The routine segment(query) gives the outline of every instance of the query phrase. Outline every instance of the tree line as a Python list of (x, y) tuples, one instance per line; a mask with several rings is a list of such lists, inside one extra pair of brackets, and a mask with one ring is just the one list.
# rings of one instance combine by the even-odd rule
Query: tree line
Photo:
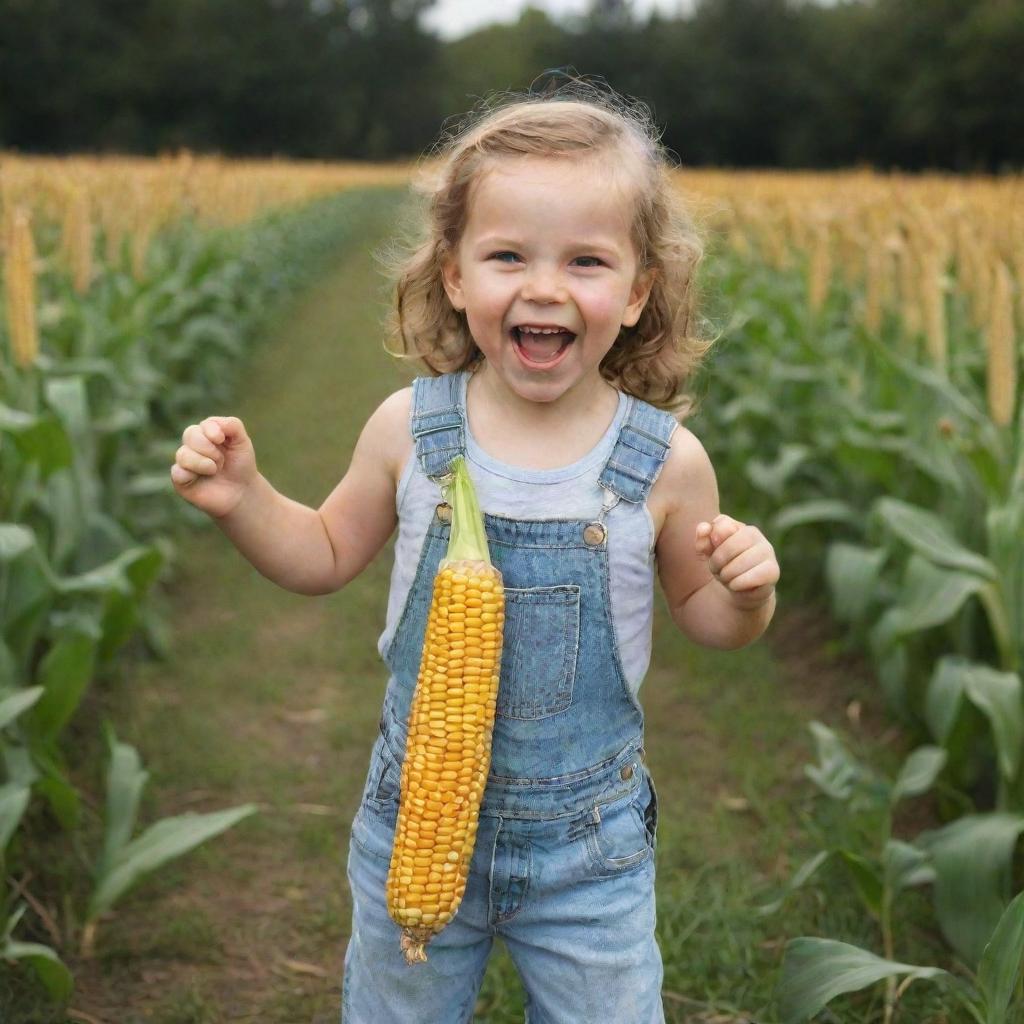
[(650, 105), (667, 144), (686, 165), (825, 168), (865, 164), (886, 168), (997, 172), (1024, 166), (1024, 1), (1012, 0), (842, 0), (832, 7), (797, 0), (699, 0), (688, 16), (636, 18), (629, 0), (594, 0), (587, 14), (559, 22), (529, 7), (514, 24), (489, 26), (452, 42), (440, 39), (421, 24), (435, 0), (74, 0), (0, 0), (0, 148), (32, 152), (154, 153), (182, 148), (235, 155), (384, 160), (416, 156), (432, 144), (444, 122), (469, 110), (478, 98), (502, 89), (539, 89), (555, 68), (602, 80)]

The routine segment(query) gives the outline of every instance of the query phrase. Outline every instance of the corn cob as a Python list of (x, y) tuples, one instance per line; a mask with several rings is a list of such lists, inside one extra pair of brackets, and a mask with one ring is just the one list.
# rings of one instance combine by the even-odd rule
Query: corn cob
[(387, 885), (388, 913), (402, 929), (401, 947), (409, 964), (426, 961), (425, 945), (454, 917), (463, 897), (475, 841), (480, 807), (490, 766), (491, 742), (499, 681), (504, 617), (504, 594), (501, 574), (490, 562), (482, 515), (464, 460), (459, 456), (452, 462), (452, 526), (448, 550), (436, 573), (418, 678), (410, 713), (406, 753), (401, 772), (400, 803)]

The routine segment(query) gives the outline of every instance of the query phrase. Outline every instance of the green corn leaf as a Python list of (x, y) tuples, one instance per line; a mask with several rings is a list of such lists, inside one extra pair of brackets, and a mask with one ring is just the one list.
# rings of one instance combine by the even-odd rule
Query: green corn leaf
[(815, 720), (808, 723), (816, 745), (819, 762), (817, 766), (805, 766), (805, 773), (826, 795), (838, 800), (845, 800), (852, 794), (855, 784), (871, 775), (848, 751), (835, 732), (820, 722)]
[(239, 356), (243, 354), (243, 341), (237, 329), (219, 317), (201, 315), (192, 318), (185, 324), (180, 336), (182, 344), (194, 352), (208, 348), (221, 350), (230, 355)]
[(109, 591), (106, 595), (101, 627), (103, 635), (99, 646), (98, 657), (101, 662), (108, 662), (134, 633), (137, 626), (145, 592), (151, 586), (164, 562), (164, 556), (156, 546), (148, 548), (134, 547), (131, 559), (124, 562), (124, 575), (132, 587), (132, 595), (127, 595), (120, 590)]
[(35, 536), (32, 530), (25, 526), (15, 523), (0, 523), (0, 563), (11, 562), (35, 546)]
[(0, 853), (4, 850), (21, 819), (28, 804), (31, 791), (29, 787), (10, 782), (0, 786)]
[(912, 715), (907, 689), (907, 683), (909, 672), (909, 661), (906, 643), (899, 643), (881, 651), (876, 650), (876, 671), (880, 685), (889, 707), (905, 718)]
[(844, 523), (859, 530), (860, 517), (855, 508), (847, 502), (831, 499), (816, 499), (788, 505), (770, 519), (770, 530), (773, 535), (778, 536), (797, 526), (819, 523)]
[(30, 718), (33, 731), (48, 739), (55, 738), (74, 714), (93, 675), (97, 638), (88, 632), (70, 631), (59, 637), (40, 662), (38, 678), (44, 689), (43, 695), (32, 711)]
[(1000, 672), (988, 666), (975, 664), (968, 668), (965, 694), (989, 719), (995, 741), (998, 762), (1001, 773), (1009, 781), (1016, 777), (1021, 760), (1021, 747), (1024, 742), (1024, 712), (1021, 701), (1021, 679), (1016, 673)]
[(915, 749), (908, 757), (902, 766), (891, 793), (891, 801), (893, 805), (904, 797), (920, 795), (930, 788), (946, 762), (947, 752), (940, 747), (927, 745)]
[(881, 912), (883, 892), (883, 873), (866, 858), (856, 852), (840, 848), (837, 853), (848, 871), (856, 889), (868, 910), (877, 918)]
[(106, 873), (100, 878), (89, 902), (87, 918), (93, 921), (142, 878), (167, 862), (189, 851), (208, 839), (217, 835), (258, 809), (255, 804), (246, 804), (220, 811), (201, 814), (191, 812), (177, 816), (166, 818), (152, 825), (140, 836), (124, 846)]
[(43, 686), (33, 686), (21, 690), (17, 690), (12, 693), (6, 690), (0, 692), (0, 728), (7, 726), (26, 710), (37, 702), (44, 692)]
[(907, 432), (907, 415), (903, 412), (895, 410), (879, 410), (862, 405), (859, 398), (851, 399), (844, 401), (845, 411), (860, 425), (872, 432), (885, 431), (899, 435)]
[(70, 595), (82, 593), (93, 593), (114, 590), (128, 597), (133, 596), (135, 592), (128, 571), (137, 560), (152, 555), (153, 548), (137, 546), (121, 552), (104, 564), (82, 573), (61, 578), (56, 585), (60, 593)]
[[(887, 475), (893, 474), (896, 470), (909, 464), (944, 490), (959, 493), (964, 490), (964, 482), (953, 461), (941, 449), (931, 450), (918, 444), (904, 432), (895, 434), (880, 434), (876, 428), (865, 430), (844, 422), (842, 436), (847, 445), (864, 453), (872, 461), (880, 459), (876, 464)], [(853, 477), (860, 476), (859, 467), (851, 467)]]
[(944, 936), (972, 967), (977, 964), (1010, 899), (1012, 860), (1018, 838), (1024, 830), (1024, 816), (997, 812), (983, 815), (968, 815), (957, 819), (939, 829), (924, 832), (916, 838), (916, 845), (928, 853), (935, 869), (934, 900), (936, 915)]
[(992, 562), (960, 544), (944, 522), (932, 512), (891, 497), (882, 497), (875, 503), (872, 512), (884, 525), (920, 555), (936, 565), (975, 574), (986, 580), (993, 581), (998, 580), (998, 573)]
[[(1007, 607), (1007, 622), (1001, 625), (998, 621), (992, 622), (993, 630), (1005, 629), (1007, 635), (996, 637), (1001, 650), (1013, 650), (1012, 659), (1008, 664), (1020, 668), (1024, 663), (1024, 545), (1020, 542), (1024, 533), (1024, 495), (1020, 495), (1003, 505), (990, 508), (985, 516), (991, 557), (1000, 568), (1003, 581), (1003, 594)], [(1024, 460), (1024, 431), (1019, 440), (1021, 459)], [(1018, 478), (1024, 481), (1024, 469), (1017, 471), (1022, 475)]]
[(881, 958), (866, 950), (835, 940), (812, 937), (799, 937), (789, 941), (785, 949), (780, 982), (776, 994), (782, 1024), (801, 1024), (822, 1009), (827, 1003), (840, 994), (857, 991), (885, 978), (903, 975), (926, 979), (947, 977), (947, 972), (939, 968), (906, 964)]
[(764, 392), (759, 391), (751, 393), (740, 395), (724, 403), (718, 411), (718, 417), (723, 424), (732, 424), (748, 416), (760, 420), (773, 420), (777, 415), (777, 410)]
[(985, 586), (985, 581), (975, 574), (939, 568), (914, 553), (906, 565), (903, 592), (899, 603), (892, 606), (885, 612), (871, 631), (870, 638), (873, 649), (878, 656), (903, 637), (932, 628), (952, 619), (969, 597), (980, 592)]
[(45, 481), (58, 469), (71, 467), (74, 455), (72, 442), (61, 422), (51, 414), (32, 415), (0, 403), (0, 432), (8, 434), (12, 438), (19, 453), (25, 460), (38, 466), (41, 478)]
[(853, 623), (864, 618), (870, 603), (876, 593), (882, 569), (888, 554), (883, 548), (868, 548), (844, 542), (834, 542), (828, 546), (825, 564), (825, 574), (831, 596), (832, 609), (839, 620)]
[(117, 741), (113, 728), (109, 721), (104, 721), (104, 728), (109, 754), (106, 788), (106, 807), (104, 844), (96, 870), (96, 877), (105, 876), (131, 838), (135, 825), (140, 798), (150, 774), (142, 768), (137, 750), (131, 745)]
[(21, 903), (12, 911), (4, 923), (0, 918), (0, 922), (3, 926), (2, 933), (0, 933), (0, 948), (4, 947), (9, 942), (18, 923), (27, 909), (27, 903)]
[(35, 647), (45, 628), (47, 614), (55, 598), (55, 584), (54, 575), (42, 551), (34, 542), (31, 547), (4, 567), (5, 593), (0, 605), (0, 627), (3, 631), (11, 661), (18, 666), (18, 682), (27, 675)]
[(947, 655), (937, 660), (928, 684), (925, 699), (925, 718), (932, 736), (941, 744), (945, 744), (952, 733), (963, 702), (966, 685), (965, 672), (966, 660), (959, 656)]
[(812, 448), (801, 444), (783, 443), (780, 448), (774, 462), (768, 463), (756, 458), (749, 459), (746, 464), (746, 476), (756, 488), (769, 494), (774, 498), (779, 499), (787, 482), (799, 468), (812, 454)]
[(944, 744), (952, 732), (963, 701), (968, 700), (986, 716), (992, 730), (1000, 773), (1008, 780), (1015, 779), (1020, 765), (1021, 750), (1024, 739), (1024, 712), (1020, 677), (1015, 673), (1000, 672), (987, 665), (970, 661), (958, 655), (948, 655), (938, 661), (928, 686), (925, 702), (926, 719), (934, 737)]
[(891, 839), (886, 842), (883, 854), (883, 863), (886, 882), (894, 892), (910, 887), (934, 882), (936, 872), (930, 863), (928, 853), (904, 841)]
[(804, 885), (807, 881), (831, 855), (831, 851), (824, 850), (818, 852), (802, 864), (787, 883), (781, 896), (777, 899), (768, 904), (760, 905), (756, 911), (760, 916), (765, 916), (775, 913), (783, 904), (788, 896)]
[(27, 747), (20, 745), (0, 744), (0, 755), (3, 761), (3, 769), (8, 782), (30, 787), (41, 775), (33, 760), (32, 754)]
[(52, 948), (40, 944), (8, 940), (6, 944), (0, 948), (0, 958), (11, 960), (23, 960), (32, 968), (54, 1001), (63, 1002), (69, 998), (73, 990), (73, 979), (71, 973)]
[(12, 651), (0, 634), (0, 691), (15, 690), (23, 682), (19, 676), (19, 670)]
[(26, 766), (23, 761), (16, 769), (21, 782), (33, 779), (34, 791), (47, 801), (54, 816), (64, 829), (69, 833), (80, 826), (81, 801), (76, 790), (69, 780), (64, 762), (56, 743), (44, 739), (32, 738), (31, 762)]
[(83, 443), (89, 449), (94, 443), (91, 430), (91, 420), (89, 412), (85, 378), (80, 375), (63, 375), (44, 379), (44, 392), (47, 404), (53, 409), (74, 439), (77, 451), (81, 452)]
[(978, 969), (978, 984), (985, 998), (987, 1014), (986, 1024), (1006, 1024), (1007, 1014), (1024, 958), (1024, 891), (1013, 899), (1000, 918), (991, 939), (985, 946)]

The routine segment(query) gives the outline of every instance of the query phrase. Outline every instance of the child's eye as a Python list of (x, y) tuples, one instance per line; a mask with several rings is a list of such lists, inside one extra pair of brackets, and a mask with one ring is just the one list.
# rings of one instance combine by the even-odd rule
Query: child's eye
[(504, 262), (503, 257), (509, 256), (510, 257), (517, 258), (517, 254), (513, 252), (507, 251), (497, 252), (492, 254), (490, 258), (495, 259)]
[(591, 256), (582, 256), (577, 258), (577, 261), (582, 260), (589, 260), (594, 262), (585, 265), (589, 267), (602, 265), (603, 260), (602, 262), (599, 258)]

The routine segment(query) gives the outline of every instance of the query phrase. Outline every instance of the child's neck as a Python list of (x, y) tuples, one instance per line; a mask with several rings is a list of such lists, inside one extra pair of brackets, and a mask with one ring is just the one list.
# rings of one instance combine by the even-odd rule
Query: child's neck
[(556, 402), (542, 403), (523, 399), (503, 385), (485, 363), (470, 377), (467, 387), (467, 413), (470, 431), (478, 445), (489, 455), (505, 463), (531, 469), (551, 469), (569, 465), (583, 457), (598, 443), (614, 418), (619, 398), (617, 390), (601, 377), (587, 391), (568, 393)]

